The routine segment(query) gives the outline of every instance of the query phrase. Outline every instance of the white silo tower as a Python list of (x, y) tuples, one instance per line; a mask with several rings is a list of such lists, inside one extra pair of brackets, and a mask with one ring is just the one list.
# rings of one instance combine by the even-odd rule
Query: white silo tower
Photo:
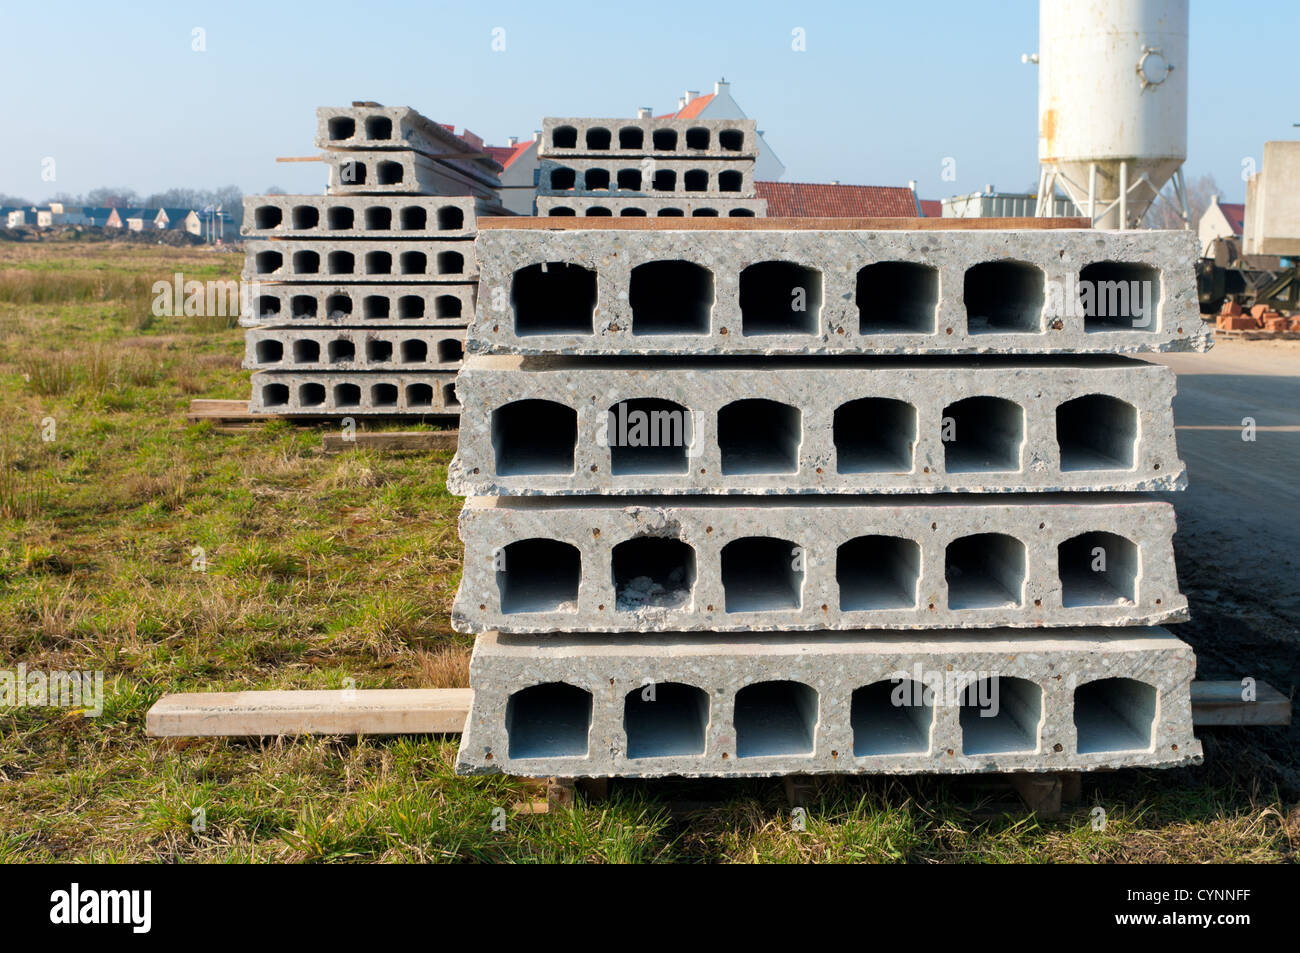
[(1171, 177), (1184, 222), (1189, 219), (1181, 169), (1186, 155), (1188, 84), (1188, 0), (1040, 0), (1039, 79), (1039, 160), (1041, 164), (1037, 215), (1051, 215), (1051, 197), (1058, 184), (1097, 228), (1134, 228)]

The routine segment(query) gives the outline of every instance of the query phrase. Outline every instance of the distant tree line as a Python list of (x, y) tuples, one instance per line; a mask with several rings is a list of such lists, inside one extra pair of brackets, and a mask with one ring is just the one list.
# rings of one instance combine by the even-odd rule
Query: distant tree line
[[(153, 208), (187, 208), (199, 211), (208, 206), (221, 206), (237, 229), (242, 222), (242, 190), (233, 184), (212, 189), (176, 188), (144, 195), (126, 187), (104, 187), (93, 189), (84, 194), (58, 193), (41, 202), (35, 202), (27, 198), (0, 193), (0, 206), (46, 206), (53, 202), (72, 207)], [(283, 190), (274, 185), (267, 189), (267, 194), (283, 194)]]

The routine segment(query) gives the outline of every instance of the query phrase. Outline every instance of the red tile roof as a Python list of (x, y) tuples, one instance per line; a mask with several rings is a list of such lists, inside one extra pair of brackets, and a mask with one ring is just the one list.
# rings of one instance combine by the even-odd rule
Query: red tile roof
[(942, 217), (942, 204), (940, 200), (919, 200), (923, 217)]
[(697, 118), (706, 106), (714, 99), (716, 94), (709, 94), (696, 97), (683, 108), (675, 112), (656, 116), (657, 119), (686, 119)]
[(1219, 206), (1233, 231), (1234, 235), (1240, 236), (1244, 234), (1244, 203), (1226, 203), (1220, 202)]
[(918, 212), (915, 194), (908, 187), (896, 187), (755, 181), (757, 195), (768, 202), (767, 215), (773, 217), (918, 217)]
[(503, 170), (507, 168), (527, 150), (533, 143), (533, 137), (525, 137), (514, 146), (484, 146), (484, 150), (502, 166)]

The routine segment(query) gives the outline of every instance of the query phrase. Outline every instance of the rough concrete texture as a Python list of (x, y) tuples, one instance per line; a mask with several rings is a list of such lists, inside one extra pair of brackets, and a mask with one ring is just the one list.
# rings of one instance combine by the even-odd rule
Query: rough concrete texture
[(387, 107), (386, 106), (318, 107), (316, 145), (323, 150), (415, 150), (492, 182), (502, 170), (500, 164), (490, 156), (446, 127), (430, 120), (410, 107)]
[(368, 285), (362, 284), (339, 285), (259, 283), (249, 295), (245, 311), (241, 314), (240, 325), (246, 327), (360, 326), (365, 327), (401, 326), (439, 326), (464, 327), (474, 311), (477, 284)]
[(477, 276), (473, 244), (458, 239), (417, 242), (284, 239), (280, 240), (250, 240), (245, 243), (245, 264), (242, 278), (246, 281), (340, 282), (350, 280), (372, 282), (465, 282)]
[(410, 239), (473, 238), (478, 215), (502, 215), (503, 209), (469, 197), (272, 195), (244, 196), (244, 215), (241, 235), (251, 238)]
[(1201, 744), (1193, 735), (1189, 687), (1196, 668), (1191, 648), (1161, 628), (1120, 631), (1073, 629), (1037, 636), (1002, 630), (976, 634), (945, 631), (916, 636), (874, 632), (818, 633), (791, 640), (775, 634), (703, 637), (671, 633), (619, 641), (586, 634), (526, 638), (490, 633), (478, 637), (470, 669), (474, 700), (458, 754), (457, 773), (571, 777), (750, 776), (809, 774), (1036, 772), (1195, 764), (1202, 760)]
[(243, 367), (256, 370), (333, 371), (392, 371), (455, 370), (460, 366), (463, 355), (463, 329), (408, 328), (404, 329), (282, 329), (254, 329), (246, 332), (246, 354)]
[(463, 412), (458, 453), (448, 472), (448, 490), (459, 495), (905, 493), (1180, 489), (1185, 473), (1175, 445), (1172, 411), (1176, 375), (1166, 367), (1123, 358), (1057, 359), (1050, 364), (946, 358), (882, 358), (832, 362), (775, 358), (718, 364), (701, 359), (659, 363), (479, 356), (470, 360), (456, 381)]
[[(596, 158), (577, 157), (561, 160), (540, 159), (537, 195), (575, 195), (598, 196), (603, 194), (648, 195), (678, 194), (746, 198), (756, 198), (752, 161), (684, 158), (648, 158), (641, 160), (612, 156)], [(631, 177), (632, 182), (625, 182), (622, 177)]]
[(469, 195), (493, 203), (499, 203), (498, 182), (412, 151), (341, 151), (324, 153), (322, 157), (329, 170), (327, 194), (332, 195), (393, 194)]
[(538, 216), (609, 214), (616, 217), (628, 217), (642, 213), (648, 217), (666, 217), (676, 215), (684, 217), (766, 217), (767, 203), (763, 198), (696, 198), (694, 193), (681, 193), (673, 196), (655, 195), (639, 197), (609, 197), (593, 195), (587, 197), (539, 196), (536, 200)]
[[(543, 230), (510, 228), (480, 231), (475, 246), (483, 293), (468, 344), (469, 351), (540, 354), (712, 354), (1101, 353), (1209, 349), (1211, 331), (1199, 314), (1194, 272), (1195, 236), (1185, 231), (1012, 230), (820, 231)], [(1139, 329), (1086, 317), (1078, 296), (1081, 274), (1097, 289), (1110, 280), (1151, 280), (1156, 313), (1150, 327)]]
[(342, 415), (434, 415), (459, 414), (460, 408), (455, 398), (453, 385), (455, 373), (434, 371), (401, 373), (365, 372), (304, 372), (276, 371), (253, 374), (250, 412), (289, 415), (327, 416)]
[(1187, 603), (1177, 587), (1172, 549), (1173, 507), (1138, 497), (1035, 494), (995, 499), (947, 496), (913, 500), (818, 498), (767, 499), (645, 498), (627, 502), (606, 499), (470, 498), (461, 513), (458, 530), (465, 547), (464, 568), (451, 619), (457, 631), (554, 632), (739, 631), (1095, 626), (1129, 626), (1185, 621)]
[(539, 158), (596, 157), (607, 155), (622, 158), (648, 156), (659, 158), (704, 157), (723, 159), (756, 159), (758, 152), (758, 138), (755, 120), (736, 119), (574, 118), (545, 117), (543, 121), (542, 136), (537, 149)]

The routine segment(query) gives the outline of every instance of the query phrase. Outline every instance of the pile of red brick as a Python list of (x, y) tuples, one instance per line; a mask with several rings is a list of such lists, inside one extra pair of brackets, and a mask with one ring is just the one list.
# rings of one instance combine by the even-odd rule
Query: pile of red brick
[(1247, 330), (1260, 330), (1274, 332), (1300, 331), (1300, 315), (1287, 317), (1263, 304), (1257, 304), (1246, 313), (1240, 305), (1226, 300), (1218, 316), (1216, 326), (1220, 330), (1240, 331)]

